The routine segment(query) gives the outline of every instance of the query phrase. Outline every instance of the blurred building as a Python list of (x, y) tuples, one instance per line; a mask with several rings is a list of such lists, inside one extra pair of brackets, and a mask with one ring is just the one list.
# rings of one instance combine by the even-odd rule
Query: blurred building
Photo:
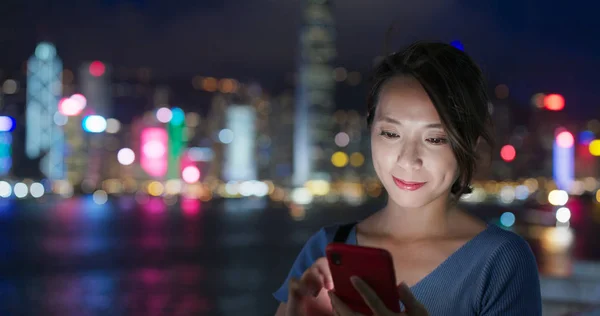
[[(270, 151), (260, 153), (260, 149), (270, 146), (271, 139), (269, 135), (269, 116), (271, 103), (258, 84), (236, 84), (236, 89), (226, 93), (220, 92), (214, 94), (206, 121), (208, 128), (207, 134), (211, 136), (213, 156), (208, 169), (209, 176), (219, 179), (230, 179), (239, 178), (235, 175), (239, 169), (231, 165), (238, 159), (242, 159), (251, 171), (255, 179), (266, 175), (264, 170), (269, 168)], [(248, 142), (248, 147), (238, 142), (234, 143), (236, 136), (241, 133), (246, 135), (240, 135)], [(236, 145), (241, 150), (235, 150)], [(248, 176), (242, 176), (245, 180)]]
[(332, 75), (333, 71), (332, 63), (336, 56), (334, 18), (332, 12), (332, 1), (326, 0), (304, 0), (301, 15), (302, 22), (300, 33), (298, 55), (298, 68), (296, 86), (295, 121), (294, 138), (294, 186), (302, 186), (307, 181), (312, 179), (329, 178), (329, 174), (326, 170), (330, 165), (328, 156), (323, 149), (332, 145), (332, 123), (330, 119), (335, 107), (334, 100), (334, 91), (335, 83)]
[(274, 98), (271, 102), (271, 109), (268, 135), (271, 143), (258, 144), (261, 146), (266, 147), (270, 154), (268, 162), (269, 167), (267, 173), (263, 178), (272, 180), (284, 185), (292, 185), (294, 145), (294, 139), (293, 135), (294, 129), (294, 98), (291, 92), (287, 91)]
[[(13, 176), (17, 174), (30, 177), (35, 174), (31, 169), (23, 165), (28, 162), (23, 149), (24, 142), (25, 128), (26, 90), (23, 85), (18, 82), (23, 78), (9, 76), (2, 78), (0, 73), (0, 115), (12, 118), (14, 119), (11, 132), (0, 132), (2, 136), (0, 155), (0, 174), (3, 176)], [(6, 131), (8, 121), (3, 119), (2, 129)], [(21, 174), (25, 170), (29, 172)]]
[(82, 127), (82, 116), (70, 116), (63, 128), (65, 135), (66, 147), (65, 158), (65, 162), (67, 169), (67, 180), (73, 185), (80, 185), (84, 179), (84, 176), (87, 171), (88, 161), (88, 154), (87, 138)]
[(224, 181), (241, 181), (256, 180), (258, 176), (256, 142), (257, 138), (256, 133), (257, 126), (256, 109), (250, 105), (243, 105), (233, 104), (227, 107), (226, 118), (226, 128), (220, 131), (218, 136), (220, 141), (227, 145), (225, 149), (223, 175)]
[(27, 112), (26, 155), (32, 159), (41, 157), (40, 166), (41, 171), (50, 179), (54, 180), (63, 179), (65, 175), (64, 154), (64, 137), (62, 129), (55, 123), (56, 119), (61, 120), (58, 110), (58, 102), (62, 92), (61, 73), (63, 68), (62, 62), (58, 56), (55, 46), (47, 42), (42, 42), (37, 45), (34, 53), (27, 62)]

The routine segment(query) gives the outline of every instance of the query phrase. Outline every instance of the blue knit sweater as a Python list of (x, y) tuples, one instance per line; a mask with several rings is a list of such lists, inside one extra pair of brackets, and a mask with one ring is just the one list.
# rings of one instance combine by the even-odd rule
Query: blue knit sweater
[[(515, 315), (536, 316), (542, 314), (539, 277), (535, 258), (527, 242), (519, 236), (490, 224), (486, 229), (456, 251), (432, 272), (411, 288), (412, 292), (421, 303), (425, 305), (430, 315), (450, 315), (455, 316), (482, 315), (489, 316), (493, 315), (510, 316)], [(325, 246), (332, 241), (339, 225), (323, 228), (313, 235), (304, 246), (293, 265), (287, 278), (283, 284), (273, 295), (279, 302), (286, 302), (289, 277), (299, 278), (302, 274), (316, 259), (325, 256)], [(354, 227), (347, 238), (347, 244), (356, 244), (356, 232)]]

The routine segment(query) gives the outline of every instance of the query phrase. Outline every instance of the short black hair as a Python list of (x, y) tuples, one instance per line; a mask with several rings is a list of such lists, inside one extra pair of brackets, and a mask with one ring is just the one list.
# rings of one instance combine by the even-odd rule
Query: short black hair
[(466, 53), (446, 43), (420, 41), (412, 44), (403, 50), (392, 54), (384, 58), (376, 67), (372, 76), (372, 86), (367, 97), (367, 122), (370, 129), (373, 121), (381, 89), (390, 79), (400, 76), (411, 76), (420, 82), (436, 109), (446, 132), (452, 149), (458, 164), (459, 177), (452, 187), (451, 192), (457, 200), (463, 195), (473, 192), (470, 184), (476, 168), (478, 159), (477, 150), (477, 144), (480, 139), (484, 141), (493, 148), (492, 124), (489, 108), (490, 100), (487, 90), (487, 85), (480, 68)]

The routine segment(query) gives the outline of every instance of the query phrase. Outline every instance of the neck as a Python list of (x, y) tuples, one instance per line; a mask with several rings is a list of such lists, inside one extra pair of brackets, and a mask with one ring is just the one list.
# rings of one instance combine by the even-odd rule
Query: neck
[(392, 199), (388, 199), (388, 203), (379, 213), (377, 221), (377, 225), (381, 232), (399, 239), (422, 239), (440, 237), (446, 236), (449, 232), (449, 217), (455, 212), (451, 206), (448, 198), (441, 198), (417, 209), (411, 208), (407, 208), (397, 205)]

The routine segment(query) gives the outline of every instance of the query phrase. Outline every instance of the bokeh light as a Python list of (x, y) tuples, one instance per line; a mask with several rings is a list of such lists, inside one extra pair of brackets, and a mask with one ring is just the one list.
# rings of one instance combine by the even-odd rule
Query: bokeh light
[(232, 142), (234, 137), (234, 134), (232, 130), (228, 129), (222, 129), (219, 133), (218, 135), (219, 141), (225, 144), (228, 144)]
[(500, 222), (503, 226), (508, 227), (512, 227), (515, 223), (516, 219), (515, 215), (511, 212), (505, 212), (501, 215), (500, 220)]
[(121, 123), (116, 119), (112, 118), (110, 118), (106, 120), (107, 125), (106, 128), (106, 132), (110, 134), (113, 134), (118, 133), (121, 127)]
[(565, 223), (569, 222), (569, 221), (571, 217), (571, 212), (569, 208), (565, 207), (560, 207), (556, 212), (556, 219), (558, 222)]
[(163, 107), (162, 107), (157, 110), (156, 115), (157, 120), (162, 123), (167, 123), (171, 120), (173, 116), (172, 112), (169, 108)]
[(513, 203), (515, 199), (516, 195), (515, 189), (511, 186), (505, 186), (503, 187), (502, 187), (499, 193), (499, 198), (502, 203), (507, 204)]
[(164, 192), (164, 187), (161, 182), (155, 181), (153, 181), (148, 184), (148, 188), (147, 189), (149, 194), (156, 197), (162, 195)]
[(103, 205), (103, 204), (107, 203), (108, 199), (108, 193), (103, 190), (96, 190), (92, 195), (93, 202), (99, 205)]
[(14, 195), (18, 198), (24, 198), (27, 196), (28, 192), (28, 187), (25, 183), (19, 182), (15, 184), (14, 187), (13, 192), (14, 190)]
[(126, 165), (131, 165), (135, 160), (135, 154), (133, 150), (129, 148), (123, 148), (118, 151), (117, 156), (118, 162), (123, 165), (128, 166)]
[(589, 151), (591, 155), (596, 156), (600, 156), (600, 139), (595, 139), (589, 143)]
[(338, 152), (340, 151), (336, 152), (332, 155), (331, 160), (332, 164), (337, 167), (343, 167), (347, 165), (349, 161), (349, 158), (347, 154), (343, 152)]
[(16, 120), (13, 118), (9, 116), (0, 116), (0, 132), (10, 132), (14, 130), (16, 126)]
[(78, 93), (71, 95), (70, 99), (78, 103), (79, 107), (82, 109), (84, 109), (87, 105), (87, 101), (86, 97), (82, 94)]
[(0, 181), (0, 197), (4, 198), (8, 198), (11, 196), (12, 192), (12, 188), (11, 184), (5, 181)]
[(141, 151), (140, 164), (145, 172), (154, 177), (161, 177), (165, 175), (168, 168), (167, 156), (166, 155), (168, 143), (168, 136), (166, 131), (164, 128), (152, 127), (142, 129), (141, 138)]
[(325, 180), (311, 180), (306, 182), (305, 187), (309, 190), (312, 195), (319, 196), (323, 196), (327, 195), (330, 191), (331, 186), (329, 182)]
[(516, 156), (516, 151), (513, 145), (506, 145), (502, 147), (501, 150), (500, 154), (502, 159), (507, 162), (510, 162), (514, 160)]
[(202, 82), (202, 87), (205, 91), (212, 92), (216, 91), (218, 86), (218, 82), (215, 78), (211, 77), (206, 77), (208, 78), (204, 78)]
[(174, 108), (170, 111), (172, 112), (172, 117), (170, 123), (173, 125), (178, 125), (176, 126), (183, 124), (185, 121), (185, 115), (184, 111), (180, 108)]
[(192, 127), (193, 128), (198, 126), (200, 121), (200, 116), (198, 113), (190, 112), (191, 113), (187, 113), (185, 119), (185, 123), (188, 127)]
[(344, 132), (337, 133), (334, 139), (336, 145), (340, 147), (345, 147), (349, 144), (350, 140), (350, 138), (348, 134)]
[(13, 94), (17, 93), (19, 86), (18, 87), (18, 82), (12, 79), (9, 79), (5, 81), (2, 86), (2, 92), (7, 95)]
[(556, 137), (556, 141), (557, 145), (563, 148), (569, 148), (573, 146), (574, 142), (574, 138), (572, 134), (570, 132), (566, 131), (561, 131)]
[(144, 155), (148, 157), (149, 158), (159, 158), (165, 155), (166, 151), (166, 147), (165, 146), (161, 141), (156, 140), (152, 140), (143, 145), (143, 146), (142, 150)]
[(82, 126), (85, 131), (92, 133), (101, 133), (105, 131), (107, 127), (107, 123), (105, 118), (101, 116), (97, 115), (91, 115), (86, 117), (85, 117), (82, 122)]
[(43, 196), (45, 192), (45, 188), (44, 187), (41, 183), (37, 182), (35, 182), (30, 185), (30, 192), (31, 196), (35, 198), (39, 198)]
[(355, 167), (359, 167), (363, 165), (365, 160), (365, 158), (363, 154), (359, 152), (355, 152), (350, 155), (350, 164)]
[(565, 100), (563, 96), (559, 94), (549, 94), (544, 97), (543, 102), (545, 108), (552, 111), (559, 111), (563, 109), (564, 109), (565, 104)]
[(579, 141), (581, 145), (588, 146), (595, 138), (595, 136), (593, 132), (588, 130), (584, 131), (582, 131), (579, 135)]
[(458, 40), (454, 40), (450, 42), (450, 45), (462, 51), (464, 51), (464, 46), (462, 42)]
[(89, 68), (89, 72), (92, 76), (96, 77), (100, 77), (101, 76), (105, 73), (106, 69), (106, 67), (103, 62), (98, 61), (94, 61), (90, 63)]
[(547, 96), (543, 93), (537, 93), (532, 96), (531, 101), (532, 105), (533, 105), (539, 109), (544, 108), (544, 98)]
[(552, 190), (548, 195), (548, 199), (549, 203), (556, 206), (560, 206), (565, 205), (568, 201), (569, 197), (567, 192), (563, 190)]
[(198, 182), (200, 178), (200, 172), (197, 166), (188, 166), (183, 169), (182, 174), (182, 178), (185, 182), (190, 184)]
[(62, 98), (58, 104), (58, 108), (59, 112), (66, 116), (75, 116), (80, 114), (87, 104), (87, 100), (83, 95), (79, 94), (75, 94), (69, 98)]

